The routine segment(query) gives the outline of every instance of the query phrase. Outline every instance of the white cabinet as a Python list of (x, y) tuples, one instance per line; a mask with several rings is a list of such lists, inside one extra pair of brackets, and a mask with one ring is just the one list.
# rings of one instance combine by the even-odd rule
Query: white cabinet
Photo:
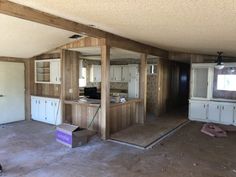
[(128, 82), (129, 80), (129, 73), (128, 66), (126, 65), (122, 65), (121, 68), (121, 78), (122, 82)]
[(130, 64), (132, 65), (128, 65), (129, 71), (129, 75), (128, 90), (128, 97), (131, 98), (139, 98), (139, 65), (137, 64)]
[(50, 82), (56, 84), (60, 84), (61, 82), (61, 77), (60, 79), (61, 73), (60, 64), (60, 60), (51, 60), (50, 63)]
[(189, 105), (189, 119), (192, 120), (207, 122), (211, 122), (216, 123), (228, 125), (236, 125), (235, 120), (236, 122), (236, 103), (224, 102), (208, 101), (190, 100)]
[(111, 65), (110, 68), (110, 81), (113, 82), (128, 82), (129, 78), (128, 66), (126, 65)]
[(61, 107), (59, 103), (60, 102), (59, 99), (32, 96), (31, 99), (31, 118), (34, 120), (43, 122), (51, 124), (57, 125), (62, 123), (61, 112)]
[(235, 106), (234, 104), (224, 104), (222, 105), (221, 106), (221, 122), (224, 122), (224, 124), (233, 124), (234, 122)]
[(39, 112), (38, 113), (39, 107), (38, 109), (39, 105), (39, 99), (32, 97), (31, 98), (31, 118), (35, 120), (38, 120), (36, 119), (40, 116), (38, 116)]
[(110, 66), (110, 81), (113, 82), (121, 82), (122, 78), (121, 66), (119, 65), (114, 65)]
[(218, 103), (214, 102), (210, 102), (209, 104), (208, 113), (208, 117), (209, 121), (214, 122), (219, 122), (220, 120), (220, 115), (221, 107)]
[(114, 73), (113, 71), (114, 77), (114, 81), (117, 82), (121, 82), (122, 74), (121, 70), (121, 66), (119, 65), (113, 67)]
[(101, 82), (101, 66), (99, 65), (91, 65), (90, 72), (90, 82)]
[(189, 119), (192, 120), (201, 120), (205, 121), (207, 118), (208, 107), (208, 103), (204, 101), (190, 101), (189, 106)]
[(52, 59), (48, 60), (36, 60), (35, 63), (35, 83), (60, 84), (61, 82), (61, 76), (60, 59)]

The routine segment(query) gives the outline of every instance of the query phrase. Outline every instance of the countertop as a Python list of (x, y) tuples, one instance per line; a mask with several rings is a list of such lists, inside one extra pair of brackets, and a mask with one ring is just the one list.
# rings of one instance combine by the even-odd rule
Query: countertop
[[(101, 100), (94, 99), (82, 98), (78, 99), (80, 100), (65, 100), (64, 103), (67, 104), (77, 104), (86, 106), (95, 107), (99, 107), (99, 106), (101, 102)], [(127, 102), (121, 103), (110, 103), (110, 107), (123, 105), (125, 104), (129, 104), (133, 102), (139, 102), (143, 101), (140, 99), (134, 98), (130, 98), (125, 101)]]

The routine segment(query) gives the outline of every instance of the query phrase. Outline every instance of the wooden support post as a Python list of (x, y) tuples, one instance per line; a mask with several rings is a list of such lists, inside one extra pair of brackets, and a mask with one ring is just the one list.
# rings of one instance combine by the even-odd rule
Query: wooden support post
[(139, 123), (144, 123), (146, 119), (146, 103), (147, 97), (146, 99), (147, 95), (147, 54), (141, 54), (141, 58), (140, 71), (140, 87), (139, 91), (140, 99), (142, 99), (142, 104), (140, 106), (140, 114)]
[(107, 45), (105, 45), (101, 47), (101, 138), (105, 140), (105, 139), (109, 138), (110, 130), (110, 123), (109, 119), (110, 107), (110, 47)]

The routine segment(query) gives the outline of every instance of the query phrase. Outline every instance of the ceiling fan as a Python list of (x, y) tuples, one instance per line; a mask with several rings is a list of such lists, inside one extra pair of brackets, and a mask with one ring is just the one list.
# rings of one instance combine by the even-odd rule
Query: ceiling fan
[(218, 54), (217, 58), (215, 62), (216, 63), (217, 63), (215, 66), (215, 68), (220, 70), (224, 68), (223, 58), (222, 54), (224, 53), (222, 52), (217, 52)]

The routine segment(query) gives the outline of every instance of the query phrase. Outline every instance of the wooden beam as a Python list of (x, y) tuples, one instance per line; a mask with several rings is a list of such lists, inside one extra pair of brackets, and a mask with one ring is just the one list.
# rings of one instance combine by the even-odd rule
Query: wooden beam
[(110, 130), (110, 120), (109, 122), (110, 116), (109, 118), (110, 110), (110, 47), (107, 45), (105, 45), (101, 47), (101, 79), (102, 77), (101, 86), (101, 135), (102, 139), (106, 139), (109, 138)]
[(141, 54), (141, 58), (140, 71), (140, 84), (139, 88), (140, 87), (139, 91), (140, 99), (142, 99), (142, 104), (140, 106), (140, 118), (139, 122), (142, 123), (144, 123), (146, 119), (146, 112), (147, 96), (147, 54)]
[(164, 50), (137, 42), (120, 36), (115, 35), (111, 33), (105, 31), (90, 27), (86, 25), (79, 23), (66, 19), (47, 13), (38, 10), (25, 6), (5, 0), (0, 0), (0, 13), (8, 15), (27, 20), (35, 22), (54, 27), (77, 33), (84, 33), (90, 36), (99, 38), (103, 38), (109, 40), (110, 46), (115, 47), (131, 50), (142, 53), (147, 53), (158, 56), (167, 58), (168, 54), (168, 52)]

